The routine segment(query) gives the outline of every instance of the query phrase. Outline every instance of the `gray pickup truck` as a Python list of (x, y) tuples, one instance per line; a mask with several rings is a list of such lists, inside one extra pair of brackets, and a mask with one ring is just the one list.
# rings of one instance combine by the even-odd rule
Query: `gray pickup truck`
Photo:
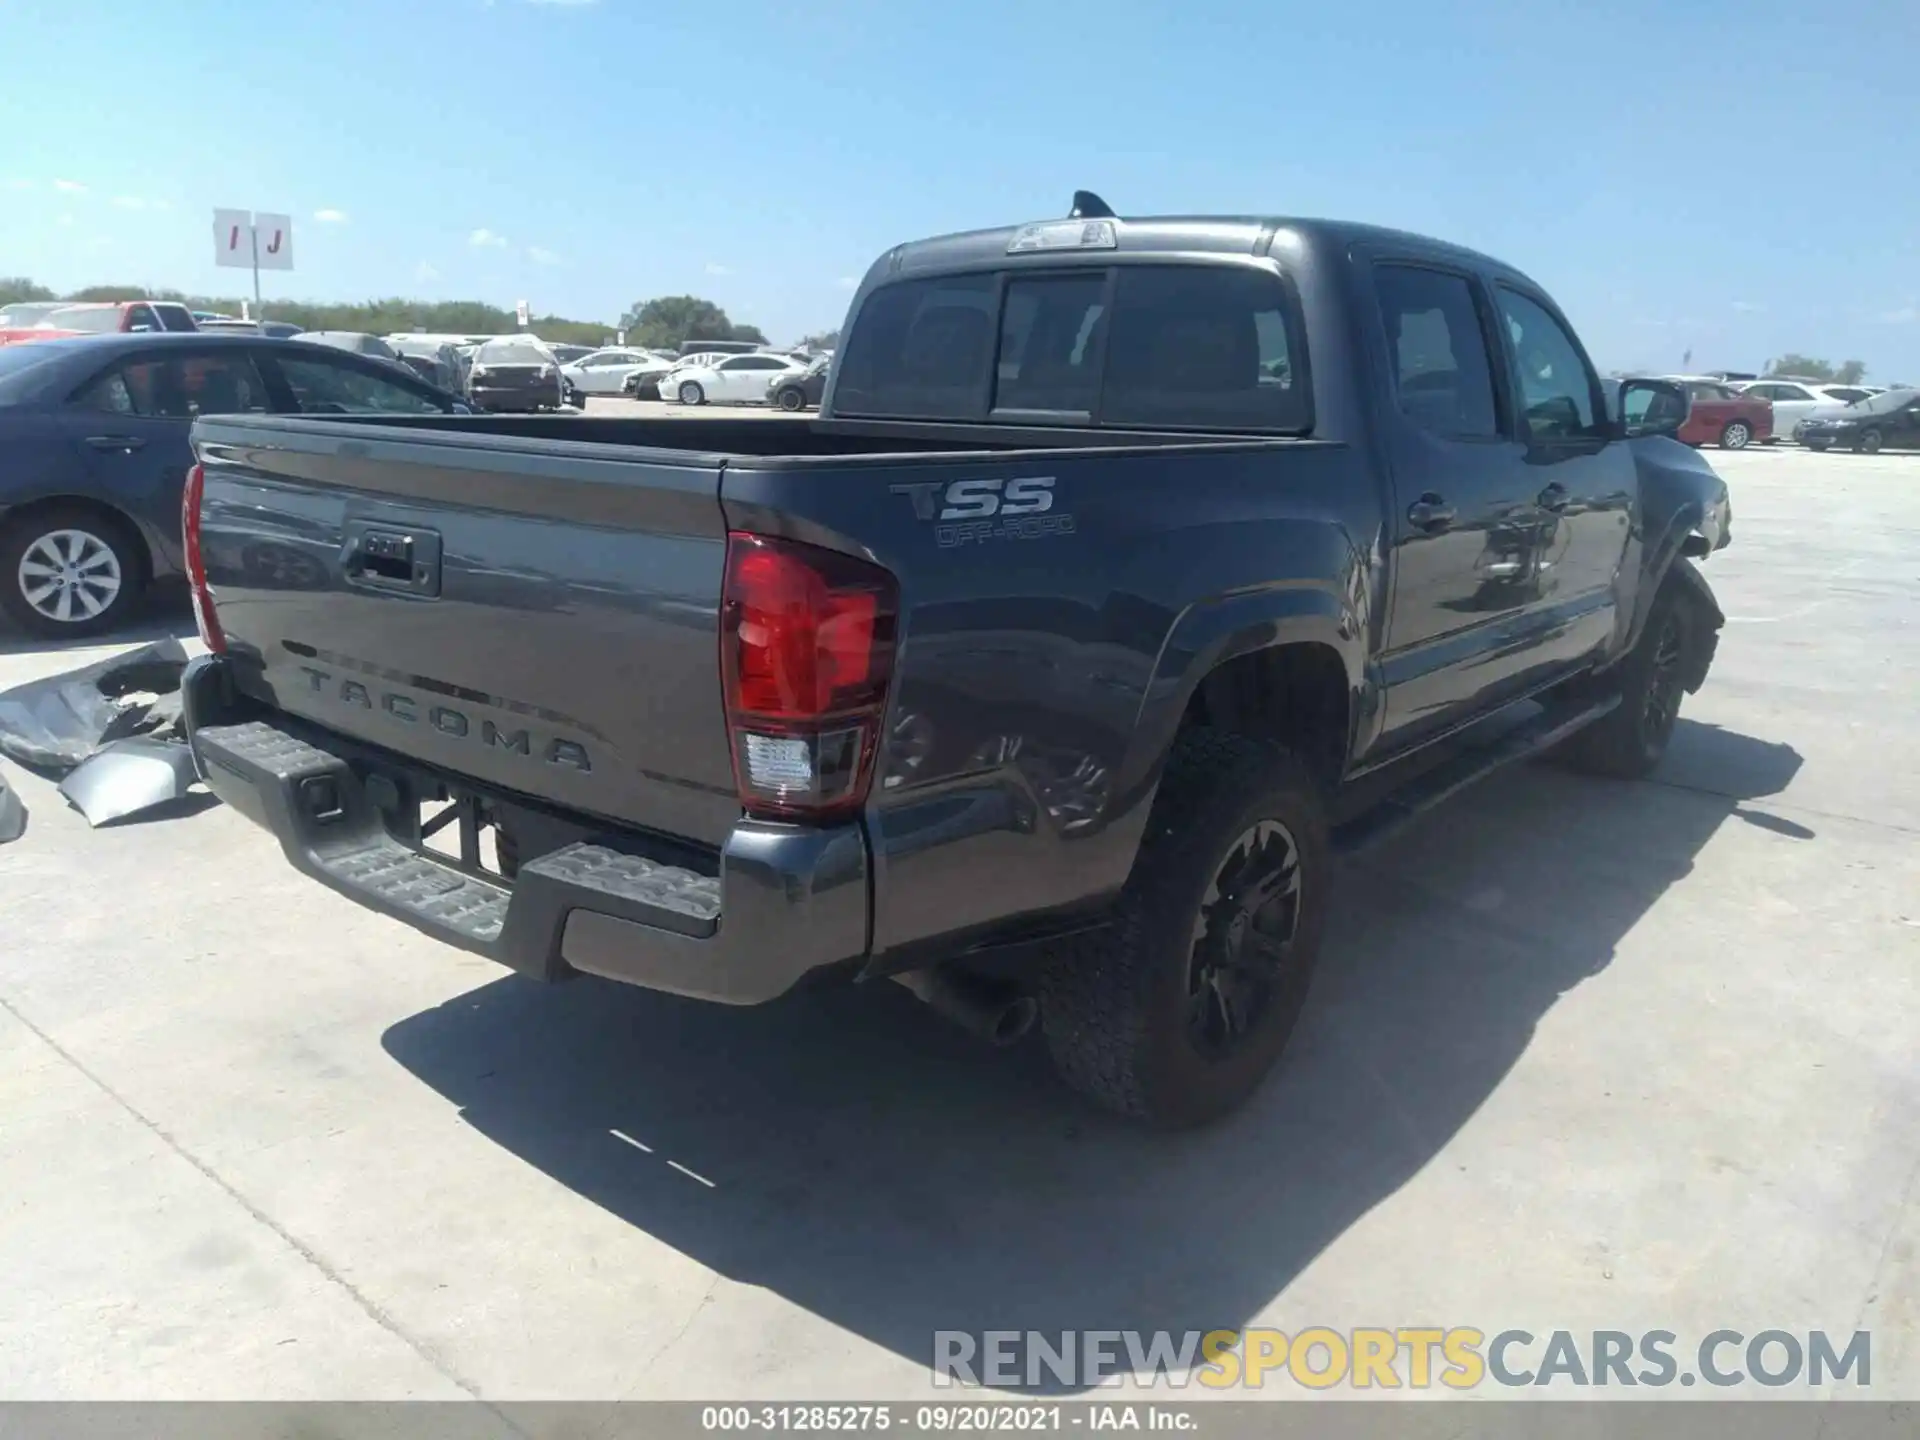
[(208, 655), (186, 681), (192, 745), (211, 789), (274, 833), (294, 866), (365, 905), (538, 978), (591, 974), (717, 1002), (760, 1004), (808, 981), (894, 979), (979, 1034), (1007, 1043), (1037, 1020), (1065, 1080), (1108, 1106), (1157, 1125), (1197, 1124), (1238, 1104), (1273, 1066), (1300, 1014), (1324, 928), (1334, 854), (1377, 838), (1494, 767), (1552, 748), (1596, 771), (1639, 777), (1661, 759), (1683, 694), (1703, 683), (1723, 617), (1692, 563), (1728, 541), (1729, 497), (1708, 464), (1673, 439), (1686, 398), (1661, 382), (1628, 382), (1611, 397), (1549, 296), (1517, 270), (1454, 246), (1360, 225), (1264, 218), (1122, 219), (1083, 192), (1072, 216), (892, 248), (864, 277), (818, 419), (392, 416), (204, 418), (195, 425), (184, 540)]

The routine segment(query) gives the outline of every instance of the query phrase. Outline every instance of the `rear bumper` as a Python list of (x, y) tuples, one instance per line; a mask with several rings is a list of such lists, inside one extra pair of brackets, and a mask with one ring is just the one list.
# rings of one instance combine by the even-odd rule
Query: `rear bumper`
[(543, 382), (537, 385), (505, 385), (471, 384), (469, 391), (469, 401), (483, 409), (497, 411), (517, 411), (532, 410), (542, 406), (554, 406), (562, 403), (562, 389), (556, 382)]
[[(721, 1003), (752, 1004), (774, 999), (810, 974), (861, 959), (868, 945), (868, 868), (865, 841), (857, 825), (821, 830), (742, 821), (729, 835), (714, 867), (688, 865), (685, 850), (584, 817), (544, 813), (541, 828), (565, 841), (539, 855), (524, 853), (514, 881), (471, 872), (397, 838), (397, 801), (468, 784), (236, 700), (220, 656), (194, 660), (182, 680), (187, 724), (197, 768), (210, 789), (231, 807), (273, 833), (292, 866), (351, 899), (530, 976), (553, 981), (580, 972)], [(532, 804), (505, 796), (489, 796), (512, 810)]]

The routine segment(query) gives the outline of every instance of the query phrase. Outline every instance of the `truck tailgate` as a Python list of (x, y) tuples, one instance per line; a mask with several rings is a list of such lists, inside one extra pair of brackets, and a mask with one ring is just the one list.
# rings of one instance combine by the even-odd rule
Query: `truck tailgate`
[(284, 711), (449, 772), (616, 821), (717, 846), (738, 817), (718, 671), (718, 625), (725, 547), (718, 458), (567, 442), (314, 421), (201, 420), (193, 433), (205, 470), (201, 545), (237, 688)]

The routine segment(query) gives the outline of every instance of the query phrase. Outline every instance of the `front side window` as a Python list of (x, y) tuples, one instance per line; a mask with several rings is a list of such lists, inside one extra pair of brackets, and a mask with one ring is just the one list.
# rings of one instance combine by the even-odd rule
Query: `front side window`
[(72, 402), (84, 408), (124, 415), (187, 420), (202, 415), (265, 413), (270, 407), (266, 385), (251, 357), (241, 354), (173, 356), (128, 362), (112, 367), (82, 388)]
[(307, 357), (280, 356), (274, 357), (302, 413), (417, 414), (445, 413), (446, 407), (422, 392), (395, 379), (375, 374), (356, 366)]
[(1563, 325), (1543, 307), (1527, 297), (1502, 287), (1498, 292), (1499, 306), (1513, 344), (1522, 419), (1530, 441), (1547, 442), (1599, 438), (1602, 433), (1596, 422), (1593, 378), (1578, 348)]
[(161, 305), (154, 308), (164, 329), (171, 332), (193, 332), (198, 328), (190, 311), (184, 305)]
[(1143, 266), (1120, 268), (1117, 277), (1099, 415), (1103, 423), (1126, 426), (1295, 432), (1308, 428), (1311, 411), (1302, 363), (1282, 285), (1273, 275), (1235, 267)]
[(1471, 284), (1464, 276), (1416, 266), (1388, 264), (1376, 269), (1376, 289), (1401, 411), (1427, 431), (1451, 437), (1490, 438), (1499, 434), (1492, 363)]

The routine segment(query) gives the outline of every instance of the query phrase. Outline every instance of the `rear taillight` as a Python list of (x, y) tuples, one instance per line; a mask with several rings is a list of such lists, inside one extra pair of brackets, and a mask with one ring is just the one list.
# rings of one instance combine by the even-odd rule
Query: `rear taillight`
[(864, 802), (870, 782), (893, 665), (899, 588), (893, 575), (878, 566), (811, 545), (733, 531), (728, 541), (722, 608), (721, 667), (737, 790), (747, 813), (768, 818), (809, 819), (855, 810)]
[(199, 636), (210, 651), (218, 653), (226, 650), (226, 640), (214, 607), (203, 558), (201, 510), (204, 487), (204, 469), (198, 462), (188, 470), (182, 498), (182, 527), (184, 559)]

